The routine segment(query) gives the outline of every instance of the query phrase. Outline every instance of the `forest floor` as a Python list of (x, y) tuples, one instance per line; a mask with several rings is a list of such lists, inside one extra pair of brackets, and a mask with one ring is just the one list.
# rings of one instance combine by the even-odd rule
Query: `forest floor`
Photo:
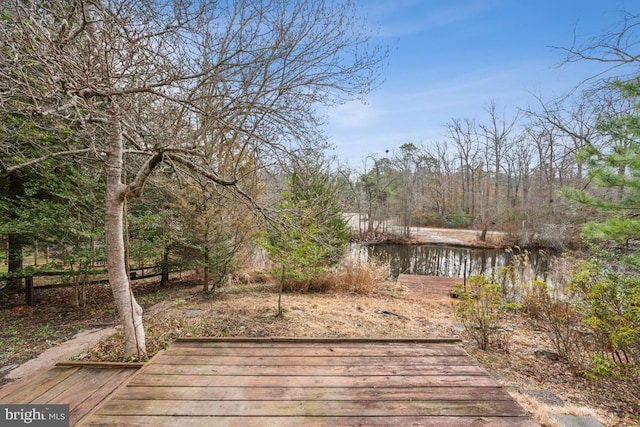
[[(563, 361), (536, 356), (536, 349), (551, 349), (551, 344), (545, 334), (535, 329), (527, 320), (515, 315), (505, 319), (503, 327), (513, 332), (504, 348), (482, 351), (469, 339), (453, 314), (452, 305), (456, 301), (446, 297), (436, 299), (422, 295), (391, 282), (383, 282), (366, 294), (326, 293), (304, 294), (284, 294), (282, 298), (283, 315), (277, 315), (278, 294), (276, 285), (268, 282), (256, 283), (247, 276), (235, 280), (213, 292), (202, 293), (199, 283), (190, 280), (176, 281), (161, 289), (156, 282), (136, 286), (135, 293), (144, 309), (149, 357), (165, 348), (178, 336), (209, 336), (214, 337), (247, 336), (402, 338), (445, 337), (460, 336), (467, 351), (483, 365), (541, 425), (552, 426), (558, 425), (548, 414), (568, 414), (595, 417), (605, 426), (631, 426), (640, 423), (640, 392), (635, 384), (601, 380), (596, 382), (578, 375)], [(22, 306), (19, 300), (5, 299), (0, 308), (1, 339), (0, 368), (7, 367), (0, 375), (51, 348), (64, 348), (64, 342), (82, 330), (113, 327), (117, 321), (108, 286), (91, 286), (87, 307), (79, 308), (72, 307), (70, 291), (64, 289), (41, 291), (39, 304), (33, 307)], [(124, 361), (122, 351), (123, 333), (118, 329), (115, 333), (95, 343), (72, 357), (76, 360)], [(10, 380), (0, 378), (0, 385)]]
[[(477, 359), (508, 392), (544, 426), (559, 426), (549, 414), (567, 414), (594, 417), (606, 426), (640, 426), (640, 389), (634, 384), (610, 380), (589, 380), (570, 367), (564, 360), (545, 357), (535, 350), (553, 350), (549, 337), (523, 316), (512, 314), (503, 319), (502, 329), (509, 331), (500, 349), (479, 350), (453, 314), (454, 299), (445, 296), (438, 298), (417, 293), (394, 282), (382, 282), (365, 294), (337, 292), (283, 294), (282, 313), (278, 315), (278, 285), (246, 273), (213, 292), (202, 292), (198, 282), (188, 278), (173, 281), (165, 288), (152, 281), (134, 285), (135, 296), (143, 307), (149, 358), (179, 337), (192, 336), (226, 337), (243, 336), (401, 338), (460, 337), (468, 353)], [(94, 285), (87, 288), (87, 304), (81, 308), (73, 307), (70, 289), (38, 290), (38, 305), (31, 307), (23, 305), (23, 296), (0, 296), (0, 386), (11, 381), (6, 375), (27, 361), (52, 350), (66, 355), (70, 349), (69, 340), (79, 333), (116, 327), (116, 332), (100, 339), (98, 334), (87, 335), (85, 348), (72, 355), (73, 360), (114, 361), (125, 360), (122, 350), (123, 340), (109, 286)], [(486, 242), (479, 242), (478, 230), (411, 229), (419, 243), (437, 243), (450, 245), (499, 246), (504, 234), (488, 232)]]

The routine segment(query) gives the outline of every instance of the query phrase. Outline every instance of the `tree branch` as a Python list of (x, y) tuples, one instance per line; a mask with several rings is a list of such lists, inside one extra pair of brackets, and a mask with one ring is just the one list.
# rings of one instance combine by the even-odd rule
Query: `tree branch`
[(142, 194), (146, 180), (157, 166), (163, 161), (164, 153), (160, 151), (149, 157), (138, 172), (132, 183), (128, 185), (127, 196), (130, 197), (140, 197)]
[(178, 164), (185, 166), (194, 172), (203, 176), (219, 185), (224, 186), (236, 186), (238, 182), (237, 180), (226, 180), (222, 178), (217, 174), (213, 172), (208, 171), (198, 165), (192, 161), (181, 156), (166, 154), (167, 158), (168, 158)]
[(85, 154), (94, 151), (90, 148), (86, 148), (84, 149), (73, 150), (50, 153), (44, 156), (34, 159), (28, 161), (20, 164), (8, 167), (2, 164), (2, 176), (7, 176), (17, 171), (18, 170), (36, 165), (50, 159), (60, 157), (71, 156), (79, 154)]

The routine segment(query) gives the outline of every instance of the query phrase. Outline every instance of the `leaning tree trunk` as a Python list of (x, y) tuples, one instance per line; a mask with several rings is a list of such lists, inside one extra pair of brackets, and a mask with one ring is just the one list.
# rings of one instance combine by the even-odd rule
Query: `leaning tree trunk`
[(142, 309), (136, 301), (132, 292), (125, 262), (125, 250), (123, 234), (123, 208), (127, 193), (127, 186), (122, 183), (123, 159), (123, 141), (121, 124), (116, 115), (112, 114), (109, 120), (109, 144), (107, 156), (106, 186), (105, 227), (107, 265), (109, 281), (124, 332), (125, 344), (125, 355), (142, 357), (146, 356), (145, 336), (142, 319)]

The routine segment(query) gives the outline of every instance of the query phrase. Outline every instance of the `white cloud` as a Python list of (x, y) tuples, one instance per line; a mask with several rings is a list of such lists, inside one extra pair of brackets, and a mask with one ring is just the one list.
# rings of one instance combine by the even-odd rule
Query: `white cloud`
[(532, 60), (526, 63), (515, 63), (481, 69), (474, 69), (463, 75), (450, 76), (446, 79), (434, 80), (409, 81), (404, 85), (385, 86), (370, 95), (368, 105), (352, 102), (330, 112), (328, 125), (326, 129), (332, 141), (337, 147), (335, 153), (344, 160), (355, 162), (369, 154), (376, 153), (382, 156), (386, 149), (392, 151), (405, 142), (426, 143), (446, 139), (445, 125), (453, 118), (473, 118), (484, 121), (488, 103), (494, 99), (499, 109), (504, 109), (507, 115), (516, 114), (516, 107), (526, 107), (525, 101), (530, 98), (529, 81), (522, 78), (526, 71), (544, 66)]

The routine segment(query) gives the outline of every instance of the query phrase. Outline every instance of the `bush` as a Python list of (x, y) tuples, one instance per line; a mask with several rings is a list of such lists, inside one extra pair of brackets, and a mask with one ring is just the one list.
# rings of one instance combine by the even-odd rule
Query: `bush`
[(279, 217), (256, 241), (265, 251), (276, 267), (272, 273), (283, 278), (283, 290), (286, 283), (299, 283), (304, 287), (313, 287), (313, 282), (339, 265), (350, 239), (349, 227), (341, 211), (338, 201), (336, 184), (330, 176), (324, 173), (309, 171), (299, 171), (291, 174), (287, 182), (288, 188), (281, 193), (282, 198), (277, 205)]
[(640, 278), (636, 277), (630, 270), (612, 261), (610, 257), (605, 259), (598, 257), (596, 252), (596, 258), (579, 264), (571, 273), (566, 296), (550, 292), (545, 282), (536, 281), (522, 296), (522, 309), (536, 322), (536, 326), (548, 334), (556, 352), (573, 366), (584, 370), (585, 374), (595, 377), (610, 377), (622, 379), (639, 378), (640, 371)]
[(593, 332), (597, 346), (592, 353), (592, 359), (599, 375), (619, 377), (640, 377), (640, 278), (623, 269), (617, 270), (599, 260), (594, 260), (582, 264), (573, 274), (571, 283), (574, 294), (578, 301), (577, 309), (587, 327)]
[(499, 323), (501, 310), (501, 306), (503, 301), (502, 297), (501, 286), (486, 280), (483, 276), (472, 276), (467, 280), (466, 288), (459, 287), (455, 290), (460, 299), (456, 304), (454, 308), (454, 312), (457, 318), (463, 323), (465, 330), (475, 341), (480, 349), (485, 350), (494, 344), (499, 345), (500, 338)]
[(559, 356), (565, 359), (574, 367), (582, 367), (586, 361), (588, 339), (591, 335), (582, 326), (582, 320), (571, 301), (552, 296), (546, 283), (542, 281), (535, 281), (532, 286), (524, 295), (522, 301), (523, 311), (531, 317), (536, 323), (537, 327), (547, 333), (555, 350)]
[(464, 228), (468, 226), (470, 222), (468, 216), (463, 212), (454, 212), (444, 215), (445, 225), (450, 228)]
[(370, 293), (375, 289), (375, 285), (385, 281), (389, 274), (390, 268), (389, 263), (371, 259), (365, 261), (349, 259), (337, 272), (333, 274), (334, 280), (334, 290), (339, 291), (360, 294), (365, 294)]

